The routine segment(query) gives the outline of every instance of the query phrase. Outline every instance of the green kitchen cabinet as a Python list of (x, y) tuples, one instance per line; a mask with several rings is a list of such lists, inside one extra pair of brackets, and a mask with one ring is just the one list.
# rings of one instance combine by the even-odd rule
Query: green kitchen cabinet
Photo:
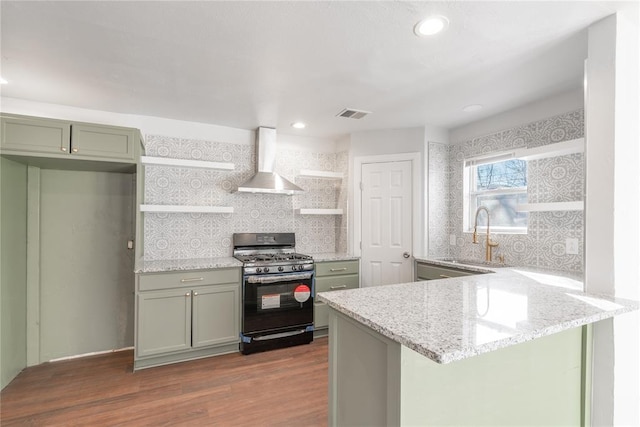
[(139, 274), (137, 278), (136, 331), (134, 369), (149, 367), (199, 358), (238, 350), (240, 327), (240, 268), (222, 268), (220, 269), (164, 273)]
[(419, 262), (416, 262), (416, 280), (420, 281), (427, 280), (433, 280), (450, 278), (473, 275), (480, 274), (484, 274), (483, 272), (479, 272), (445, 267)]
[(348, 260), (346, 261), (338, 261), (316, 262), (315, 267), (314, 320), (314, 327), (318, 335), (325, 335), (328, 330), (328, 308), (326, 304), (316, 300), (315, 293), (358, 288), (359, 286), (359, 260)]
[(0, 148), (2, 148), (3, 152), (7, 150), (30, 153), (67, 154), (70, 148), (71, 132), (71, 123), (59, 120), (10, 115), (4, 115), (0, 116), (1, 130)]
[(134, 163), (136, 159), (136, 146), (140, 138), (138, 129), (85, 123), (72, 122), (61, 120), (7, 114), (3, 114), (0, 118), (1, 135), (0, 146), (3, 155), (42, 157), (58, 159), (110, 161), (127, 162)]
[(191, 319), (192, 303), (191, 290), (179, 290), (160, 291), (141, 293), (138, 297), (138, 330), (136, 350), (138, 356), (145, 356), (182, 350), (191, 349)]

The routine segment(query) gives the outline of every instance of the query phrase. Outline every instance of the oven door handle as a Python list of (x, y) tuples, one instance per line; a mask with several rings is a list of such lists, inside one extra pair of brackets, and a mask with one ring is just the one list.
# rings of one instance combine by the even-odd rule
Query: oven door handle
[(260, 336), (253, 338), (254, 341), (262, 341), (274, 339), (291, 336), (298, 335), (305, 333), (306, 332), (305, 328), (300, 330), (296, 330), (292, 331)]
[(277, 275), (253, 276), (247, 276), (246, 279), (247, 282), (253, 284), (267, 284), (281, 282), (288, 282), (292, 281), (301, 280), (311, 279), (314, 273), (310, 272), (308, 273), (291, 274)]

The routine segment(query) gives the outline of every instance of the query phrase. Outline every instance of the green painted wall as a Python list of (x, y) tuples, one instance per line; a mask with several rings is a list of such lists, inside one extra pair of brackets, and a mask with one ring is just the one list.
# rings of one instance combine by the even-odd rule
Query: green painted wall
[(0, 385), (3, 389), (26, 365), (26, 251), (27, 241), (26, 237), (27, 229), (26, 223), (27, 199), (27, 167), (23, 165), (1, 157), (0, 162), (0, 312)]
[(127, 241), (134, 237), (135, 197), (135, 174), (55, 170), (41, 169), (40, 189), (40, 362), (70, 356), (133, 346), (134, 304), (134, 251), (126, 249)]

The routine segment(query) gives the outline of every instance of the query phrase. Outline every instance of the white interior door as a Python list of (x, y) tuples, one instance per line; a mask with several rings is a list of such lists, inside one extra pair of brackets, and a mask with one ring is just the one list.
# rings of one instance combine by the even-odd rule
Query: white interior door
[(412, 162), (408, 160), (382, 163), (366, 163), (362, 165), (361, 176), (362, 180), (361, 193), (361, 231), (362, 251), (361, 255), (362, 273), (362, 286), (373, 286), (412, 281), (413, 274), (411, 252), (413, 246), (412, 237)]

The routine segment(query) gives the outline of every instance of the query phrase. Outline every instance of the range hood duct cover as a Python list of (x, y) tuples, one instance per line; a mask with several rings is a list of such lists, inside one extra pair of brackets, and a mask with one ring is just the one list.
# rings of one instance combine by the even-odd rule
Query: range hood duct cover
[(257, 171), (254, 176), (239, 186), (237, 192), (265, 193), (290, 195), (303, 193), (304, 190), (274, 172), (276, 157), (276, 130), (272, 128), (261, 127), (256, 130), (256, 157)]

